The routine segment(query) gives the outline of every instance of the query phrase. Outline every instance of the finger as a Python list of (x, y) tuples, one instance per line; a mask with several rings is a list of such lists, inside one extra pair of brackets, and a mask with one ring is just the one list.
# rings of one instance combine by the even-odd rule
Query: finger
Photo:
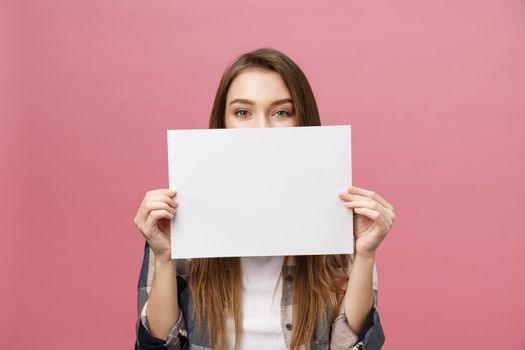
[(367, 208), (378, 211), (379, 213), (385, 217), (386, 221), (390, 224), (391, 219), (389, 214), (390, 210), (382, 206), (382, 205), (375, 201), (370, 199), (371, 198), (364, 197), (368, 199), (364, 200), (355, 200), (349, 201), (344, 203), (344, 206), (348, 208), (358, 208), (362, 207)]
[(169, 196), (173, 196), (176, 195), (177, 191), (173, 189), (165, 188), (161, 188), (163, 189), (158, 189), (147, 191), (145, 196), (147, 196), (159, 194), (164, 194)]
[(154, 229), (157, 224), (158, 220), (163, 219), (169, 219), (171, 220), (174, 216), (174, 215), (163, 209), (161, 210), (154, 210), (150, 212), (145, 222), (144, 227), (144, 231), (146, 232), (150, 232)]
[(176, 201), (169, 196), (164, 194), (155, 194), (157, 195), (152, 195), (147, 197), (145, 200), (146, 201), (159, 201), (167, 203), (173, 207), (174, 207), (177, 205), (177, 201)]
[(165, 202), (161, 201), (148, 201), (150, 200), (142, 202), (141, 207), (140, 206), (138, 221), (141, 222), (145, 222), (148, 216), (152, 210), (158, 210), (163, 209), (171, 213), (175, 213), (175, 208), (178, 204), (179, 203), (175, 203), (175, 207), (171, 207), (170, 205)]
[(345, 202), (344, 205), (345, 207), (354, 209), (357, 208), (368, 208), (374, 210), (379, 211), (384, 218), (390, 227), (393, 222), (393, 216), (394, 216), (392, 211), (384, 207), (378, 203), (369, 199), (365, 201), (353, 201)]
[[(148, 213), (144, 211), (144, 203), (150, 200), (150, 199), (159, 200), (164, 200), (160, 198), (163, 198), (170, 199), (171, 201), (171, 197), (176, 195), (176, 190), (163, 188), (164, 189), (158, 189), (147, 191), (139, 207), (139, 210), (137, 216), (144, 216), (144, 219), (147, 214)], [(163, 201), (169, 202), (169, 200), (165, 200)]]
[(345, 201), (360, 200), (372, 200), (371, 198), (366, 196), (355, 194), (351, 194), (347, 192), (340, 192), (339, 194), (339, 198)]
[(178, 205), (177, 201), (176, 201), (167, 195), (165, 194), (146, 194), (146, 195), (142, 202), (140, 206), (141, 212), (141, 213), (144, 217), (145, 218), (148, 214), (148, 213), (145, 209), (146, 202), (147, 203), (151, 201), (155, 201), (164, 202), (168, 204), (172, 207), (174, 208)]
[(354, 211), (358, 214), (365, 216), (372, 220), (380, 227), (386, 230), (388, 230), (389, 226), (385, 220), (383, 216), (379, 211), (364, 207), (359, 207), (361, 208), (355, 208)]
[(148, 214), (153, 210), (165, 209), (169, 212), (174, 213), (176, 209), (172, 207), (168, 204), (164, 202), (160, 201), (149, 201), (144, 204), (144, 208), (147, 215)]
[(381, 204), (374, 200), (369, 197), (364, 196), (355, 194), (350, 194), (347, 192), (340, 192), (339, 198), (346, 202), (355, 201), (371, 201), (377, 203), (384, 209), (386, 210), (390, 210), (389, 208), (385, 207)]
[(349, 194), (356, 194), (366, 196), (371, 198), (377, 201), (387, 208), (391, 209), (392, 210), (395, 208), (377, 193), (373, 191), (368, 190), (354, 186), (349, 186), (347, 190)]

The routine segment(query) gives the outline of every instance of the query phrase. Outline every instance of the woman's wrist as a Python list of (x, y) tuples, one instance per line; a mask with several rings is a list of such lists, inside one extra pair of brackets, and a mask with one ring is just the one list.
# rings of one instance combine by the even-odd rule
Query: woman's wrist
[(375, 251), (370, 253), (357, 252), (357, 250), (354, 255), (354, 259), (357, 258), (360, 260), (371, 260), (371, 261), (375, 260)]
[(157, 259), (156, 257), (154, 265), (156, 269), (176, 268), (176, 259)]

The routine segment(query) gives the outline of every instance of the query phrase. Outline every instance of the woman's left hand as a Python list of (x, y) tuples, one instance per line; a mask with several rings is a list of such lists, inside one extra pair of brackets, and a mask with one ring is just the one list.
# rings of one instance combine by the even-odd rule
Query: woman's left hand
[(346, 192), (340, 192), (338, 197), (344, 201), (344, 206), (348, 208), (354, 209), (354, 224), (355, 250), (354, 254), (367, 257), (373, 257), (376, 250), (389, 231), (395, 219), (394, 207), (375, 192), (354, 186), (349, 186)]

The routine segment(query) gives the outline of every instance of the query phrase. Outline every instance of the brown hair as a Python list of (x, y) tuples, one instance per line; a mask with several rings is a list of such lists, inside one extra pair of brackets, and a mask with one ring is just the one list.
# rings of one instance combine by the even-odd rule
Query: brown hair
[(275, 49), (267, 48), (260, 49), (246, 53), (238, 57), (225, 71), (219, 84), (215, 98), (209, 122), (209, 128), (225, 128), (225, 124), (224, 117), (226, 105), (226, 98), (229, 86), (235, 77), (244, 70), (252, 68), (257, 68), (276, 72), (280, 74), (290, 92), (298, 119), (298, 126), (320, 126), (321, 123), (315, 98), (309, 83), (306, 77), (300, 68), (288, 57)]
[[(240, 260), (237, 256), (231, 258), (210, 258), (192, 259), (190, 266), (189, 285), (194, 301), (194, 318), (198, 326), (206, 321), (209, 336), (216, 349), (221, 349), (226, 338), (226, 318), (233, 319), (235, 330), (235, 349), (239, 349), (242, 330), (242, 289)], [(306, 349), (310, 349), (310, 342), (313, 338), (318, 316), (326, 323), (329, 314), (333, 318), (337, 315), (339, 302), (345, 290), (340, 287), (341, 281), (345, 282), (349, 279), (344, 272), (347, 262), (344, 256), (334, 255), (319, 255), (315, 256), (296, 256), (293, 293), (293, 328), (290, 349), (295, 350), (304, 345)], [(321, 126), (317, 105), (311, 88), (303, 72), (290, 58), (275, 49), (261, 48), (241, 55), (226, 69), (219, 84), (210, 117), (209, 128), (225, 128), (224, 118), (228, 88), (235, 77), (245, 69), (256, 68), (276, 72), (280, 74), (290, 92), (298, 119), (299, 126)], [(285, 274), (285, 269), (290, 258), (285, 256), (280, 278)]]

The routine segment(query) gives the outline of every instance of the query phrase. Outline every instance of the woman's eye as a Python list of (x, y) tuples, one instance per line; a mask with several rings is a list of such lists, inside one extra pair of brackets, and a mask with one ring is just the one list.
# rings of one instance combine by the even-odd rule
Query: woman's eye
[(283, 114), (278, 114), (281, 112), (286, 113), (286, 115), (290, 115), (289, 114), (287, 111), (281, 110), (279, 111), (277, 111), (276, 114), (280, 117), (286, 116)]
[(238, 114), (242, 112), (248, 113), (247, 112), (246, 110), (239, 110), (237, 111), (233, 114), (238, 115), (242, 117), (244, 117), (247, 115), (245, 114)]

